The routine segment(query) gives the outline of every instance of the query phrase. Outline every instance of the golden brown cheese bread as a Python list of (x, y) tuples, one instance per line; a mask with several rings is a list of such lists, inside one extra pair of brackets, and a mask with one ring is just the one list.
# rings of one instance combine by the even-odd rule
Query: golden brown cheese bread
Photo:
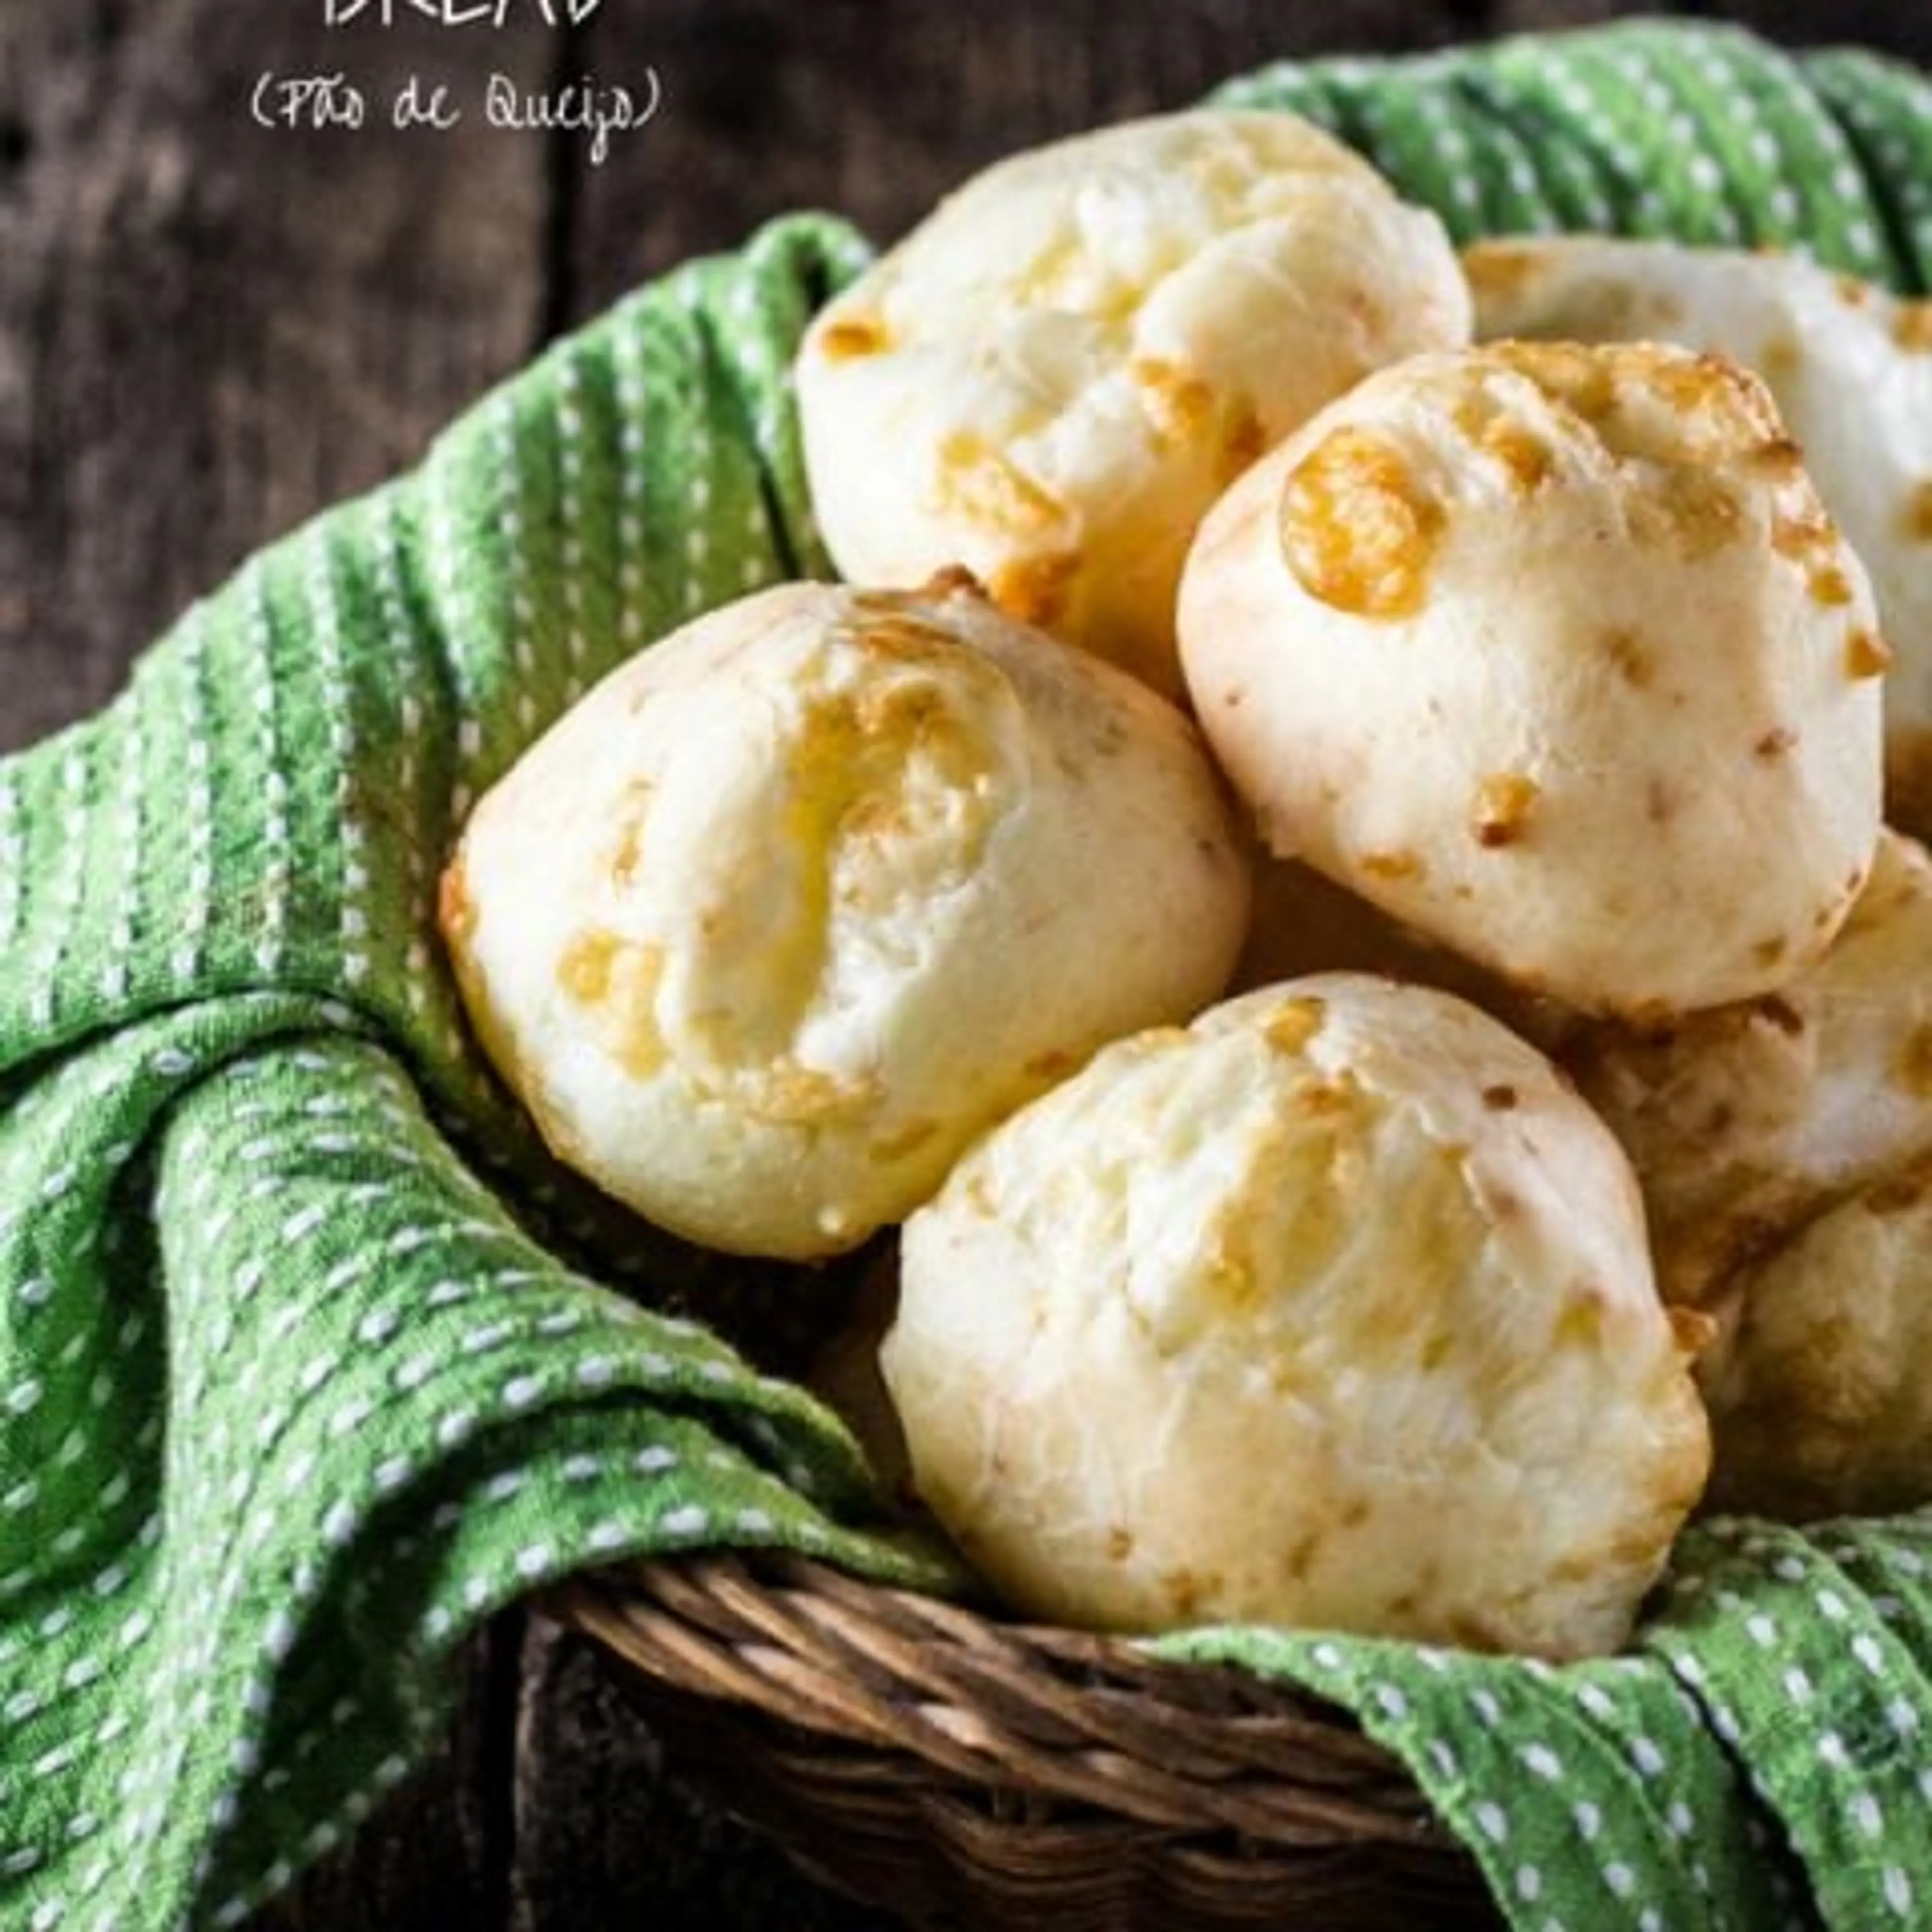
[(1888, 832), (1867, 888), (1825, 959), (1774, 994), (1650, 1030), (1598, 1026), (1567, 1042), (1564, 1060), (1631, 1156), (1645, 1191), (1660, 1280), (1666, 1295), (1715, 1316), (1718, 1336), (1699, 1363), (1718, 1440), (1713, 1496), (1728, 1505), (1785, 1517), (1894, 1508), (1932, 1499), (1932, 862), (1918, 845)]
[(1708, 1436), (1682, 1340), (1654, 1292), (1635, 1181), (1612, 1137), (1538, 1053), (1450, 995), (1363, 976), (1334, 974), (1262, 991), (1104, 1049), (1083, 1072), (980, 1140), (903, 1232), (901, 1305), (882, 1356), (920, 1493), (984, 1574), (1025, 1612), (1087, 1626), (1136, 1631), (1229, 1619), (1342, 1629), (1570, 1658), (1616, 1646), (1706, 1480)]
[(1367, 379), (1246, 474), (1204, 523), (1189, 559), (1179, 606), (1183, 661), (1200, 722), (1272, 852), (1305, 861), (1417, 929), (1528, 991), (1598, 1013), (1682, 1012), (1774, 988), (1822, 952), (1863, 884), (1880, 824), (1881, 644), (1864, 571), (1825, 514), (1761, 383), (1730, 364), (1665, 346), (1509, 345), (1413, 359)]
[(1909, 302), (1796, 255), (1691, 248), (1666, 242), (1579, 236), (1530, 238), (1480, 244), (1466, 254), (1481, 336), (1664, 340), (1724, 354), (1755, 370), (1769, 387), (1826, 506), (1871, 574), (1881, 630), (1894, 656), (1886, 694), (1887, 819), (1922, 836), (1932, 829), (1932, 303)]
[(1244, 932), (1249, 893), (1245, 855), (1206, 752), (1182, 715), (1121, 673), (1000, 616), (968, 584), (908, 595), (796, 584), (766, 591), (702, 618), (621, 668), (561, 720), (478, 805), (446, 880), (446, 935), (471, 1016), (494, 1061), (562, 1158), (662, 1226), (716, 1249), (805, 1260), (850, 1248), (929, 1195), (968, 1139), (1124, 1031), (1191, 1015), (1224, 987)]
[(1124, 124), (1012, 158), (967, 184), (816, 318), (797, 359), (796, 385), (815, 512), (832, 556), (848, 579), (909, 585), (955, 562), (976, 571), (1003, 608), (1106, 656), (1172, 695), (1180, 689), (1173, 646), (1173, 595), (1189, 534), (1222, 487), (1268, 447), (1370, 370), (1417, 350), (1467, 342), (1469, 301), (1453, 250), (1434, 214), (1401, 202), (1364, 160), (1288, 115), (1205, 110)]

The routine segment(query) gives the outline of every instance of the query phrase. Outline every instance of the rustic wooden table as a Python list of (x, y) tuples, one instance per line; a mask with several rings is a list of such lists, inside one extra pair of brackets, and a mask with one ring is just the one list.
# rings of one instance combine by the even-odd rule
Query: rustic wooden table
[[(730, 244), (769, 212), (814, 202), (848, 211), (881, 238), (901, 230), (951, 181), (999, 153), (1099, 121), (1188, 102), (1220, 77), (1276, 54), (1412, 46), (1632, 11), (1592, 0), (600, 0), (572, 29), (546, 28), (535, 0), (517, 0), (502, 27), (436, 23), (412, 0), (5, 0), (0, 5), (0, 750), (26, 742), (103, 701), (169, 616), (266, 538), (407, 462), (466, 399), (639, 280), (694, 250)], [(256, 1932), (307, 1928), (884, 1928), (889, 1922), (818, 1893), (668, 1780), (598, 1660), (532, 1620), (508, 1618), (473, 1649), (466, 1703), (446, 1750), (340, 1858), (258, 1920)], [(642, 88), (654, 70), (663, 90), (658, 116), (594, 166), (580, 136), (488, 124), (489, 78), (526, 96), (584, 76)], [(1765, 0), (1700, 7), (1793, 42), (1849, 38), (1932, 62), (1932, 14), (1903, 0)], [(250, 116), (258, 82), (340, 73), (370, 109), (361, 129), (265, 130)], [(458, 128), (397, 131), (382, 110), (410, 75), (467, 109)]]

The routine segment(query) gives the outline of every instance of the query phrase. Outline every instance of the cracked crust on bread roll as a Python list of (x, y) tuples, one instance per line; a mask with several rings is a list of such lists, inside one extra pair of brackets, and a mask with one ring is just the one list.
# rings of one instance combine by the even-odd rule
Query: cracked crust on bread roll
[(1570, 1037), (1561, 1058), (1630, 1156), (1645, 1193), (1659, 1280), (1666, 1298), (1710, 1313), (1718, 1330), (1699, 1362), (1718, 1443), (1712, 1496), (1724, 1506), (1786, 1517), (1898, 1508), (1932, 1500), (1932, 860), (1913, 842), (1888, 831), (1882, 838), (1870, 880), (1825, 959), (1774, 994), (1649, 1030), (1600, 1024)]
[(1643, 1016), (1685, 1011), (1772, 990), (1823, 952), (1863, 884), (1880, 825), (1881, 643), (1864, 571), (1824, 512), (1761, 382), (1722, 359), (1656, 346), (1503, 345), (1414, 359), (1368, 379), (1245, 476), (1208, 516), (1190, 556), (1179, 606), (1184, 664), (1201, 723), (1273, 853), (1300, 858), (1415, 928), (1529, 992), (1592, 1012)]
[(1478, 244), (1464, 256), (1477, 304), (1478, 334), (1490, 337), (1664, 340), (1724, 354), (1752, 369), (1767, 383), (1825, 505), (1870, 574), (1881, 631), (1894, 655), (1885, 701), (1888, 820), (1920, 836), (1932, 831), (1932, 303), (1907, 300), (1796, 255), (1688, 247), (1672, 243), (1579, 236), (1524, 238)]
[(1433, 214), (1402, 202), (1366, 162), (1308, 124), (1284, 114), (1204, 110), (1126, 124), (1014, 157), (976, 176), (820, 313), (804, 340), (796, 370), (805, 448), (817, 518), (842, 574), (856, 582), (908, 585), (954, 562), (975, 570), (1002, 608), (1119, 664), (1171, 696), (1178, 694), (1172, 598), (1189, 534), (1224, 485), (1268, 447), (1370, 370), (1408, 354), (1467, 342), (1469, 304), (1453, 248)]
[(1104, 1630), (1150, 1630), (1228, 1620), (1345, 1630), (1569, 1658), (1617, 1646), (1706, 1480), (1708, 1432), (1687, 1361), (1696, 1318), (1680, 1328), (1655, 1295), (1635, 1181), (1616, 1141), (1539, 1053), (1453, 996), (1365, 976), (1334, 974), (1264, 990), (1105, 1048), (1079, 1075), (981, 1140), (903, 1232), (901, 1305), (882, 1358), (921, 1496), (988, 1579), (1025, 1612)]
[(1211, 761), (1185, 718), (1124, 675), (1000, 616), (966, 580), (908, 595), (793, 584), (704, 616), (622, 666), (560, 721), (478, 804), (444, 880), (444, 934), (479, 1038), (562, 1159), (664, 1228), (727, 1251), (805, 1260), (848, 1250), (924, 1199), (968, 1140), (1121, 1033), (1194, 1012), (1224, 987), (1244, 934), (1249, 894), (1246, 860)]

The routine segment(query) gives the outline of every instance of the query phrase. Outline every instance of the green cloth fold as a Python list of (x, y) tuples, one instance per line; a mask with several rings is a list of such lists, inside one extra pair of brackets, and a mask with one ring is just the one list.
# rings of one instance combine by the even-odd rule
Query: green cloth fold
[[(341, 1840), (434, 1743), (450, 1712), (454, 1648), (492, 1611), (538, 1584), (633, 1553), (721, 1544), (784, 1546), (923, 1588), (957, 1583), (947, 1558), (890, 1524), (845, 1430), (797, 1388), (761, 1374), (686, 1314), (734, 1288), (731, 1270), (617, 1214), (555, 1166), (472, 1048), (434, 934), (436, 872), (469, 802), (596, 677), (688, 616), (766, 582), (827, 569), (811, 518), (785, 370), (806, 318), (866, 256), (847, 227), (799, 217), (646, 289), (474, 407), (411, 475), (266, 550), (141, 659), (127, 693), (100, 716), (0, 766), (0, 1925), (230, 1925)], [(1325, 1636), (1213, 1630), (1161, 1645), (1295, 1678), (1348, 1708), (1407, 1760), (1520, 1929), (1932, 1922), (1930, 1528), (1916, 1520), (1793, 1532), (1718, 1521), (1696, 1529), (1631, 1656), (1568, 1670)], [(1917, 290), (1932, 260), (1932, 96), (1916, 75), (1858, 52), (1790, 59), (1737, 32), (1649, 23), (1386, 64), (1337, 60), (1264, 71), (1222, 98), (1299, 109), (1357, 143), (1462, 235), (1568, 226), (1810, 246), (1831, 263)]]

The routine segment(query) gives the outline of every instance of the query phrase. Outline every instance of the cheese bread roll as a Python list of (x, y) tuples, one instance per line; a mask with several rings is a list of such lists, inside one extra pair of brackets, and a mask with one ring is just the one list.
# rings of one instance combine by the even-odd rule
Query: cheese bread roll
[(1459, 999), (1365, 976), (1334, 974), (1257, 992), (1106, 1048), (1077, 1076), (980, 1141), (904, 1232), (901, 1306), (882, 1355), (920, 1494), (993, 1584), (1027, 1612), (1106, 1630), (1148, 1630), (1226, 1620), (1334, 1628), (1570, 1658), (1616, 1646), (1706, 1480), (1708, 1435), (1681, 1337), (1654, 1291), (1636, 1186), (1616, 1142), (1539, 1054)]
[(1415, 359), (1367, 379), (1242, 478), (1204, 524), (1188, 562), (1179, 610), (1185, 669), (1202, 724), (1275, 854), (1300, 857), (1411, 926), (1532, 992), (1594, 1012), (1678, 1012), (1772, 989), (1821, 954), (1863, 884), (1880, 824), (1881, 644), (1864, 572), (1823, 512), (1762, 384), (1732, 364), (1666, 346), (1504, 344)]
[(1798, 1522), (1841, 1515), (1880, 1515), (1922, 1508), (1932, 1500), (1932, 1160), (1922, 1156), (1892, 1175), (1858, 1186), (1802, 1225), (1736, 1282), (1726, 1332), (1700, 1376), (1716, 1439), (1710, 1502), (1726, 1510)]
[(1902, 301), (1866, 282), (1832, 272), (1802, 257), (1593, 237), (1542, 238), (1479, 244), (1466, 258), (1484, 336), (1664, 340), (1722, 353), (1754, 370), (1768, 386), (1823, 502), (1870, 573), (1881, 630), (1894, 656), (1885, 702), (1888, 819), (1918, 834), (1932, 830), (1932, 303)]
[(470, 1011), (487, 1049), (561, 1157), (656, 1222), (722, 1250), (806, 1260), (849, 1249), (927, 1197), (968, 1140), (1124, 1031), (1196, 1012), (1224, 986), (1242, 940), (1249, 897), (1246, 862), (1210, 761), (1182, 715), (1124, 675), (1003, 617), (964, 584), (892, 595), (800, 584), (768, 590), (700, 619), (621, 668), (558, 723), (478, 806), (445, 880), (444, 928)]
[(1825, 959), (1773, 994), (1648, 1030), (1600, 1025), (1568, 1041), (1564, 1060), (1631, 1156), (1646, 1194), (1660, 1280), (1666, 1298), (1710, 1312), (1719, 1330), (1700, 1364), (1718, 1439), (1714, 1493), (1730, 1506), (1790, 1516), (1932, 1501), (1932, 862), (1916, 844), (1888, 832), (1866, 889)]
[(908, 585), (954, 562), (977, 572), (1003, 608), (1109, 658), (1172, 695), (1180, 688), (1173, 650), (1173, 595), (1189, 534), (1222, 488), (1264, 450), (1370, 370), (1408, 353), (1468, 341), (1469, 302), (1453, 249), (1434, 214), (1402, 202), (1366, 163), (1308, 124), (1282, 114), (1204, 110), (1122, 125), (1017, 156), (975, 178), (820, 314), (803, 343), (796, 375), (814, 507), (832, 556), (848, 579)]

